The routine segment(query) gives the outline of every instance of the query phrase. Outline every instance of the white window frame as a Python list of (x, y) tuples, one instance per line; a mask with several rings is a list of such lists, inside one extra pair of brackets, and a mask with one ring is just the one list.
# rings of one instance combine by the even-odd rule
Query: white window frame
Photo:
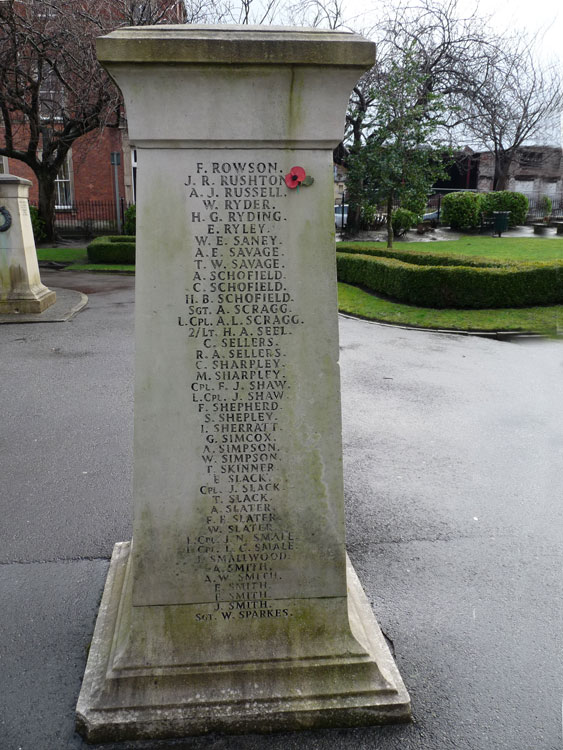
[(59, 171), (55, 180), (55, 210), (63, 210), (73, 208), (74, 198), (74, 191), (72, 157), (71, 151), (69, 151), (64, 162)]
[(131, 164), (132, 180), (133, 198), (133, 202), (136, 203), (137, 177), (137, 166), (138, 168), (137, 159), (137, 148), (130, 148), (131, 158)]
[(40, 120), (48, 122), (63, 122), (63, 117), (59, 114), (53, 114), (63, 106), (65, 99), (65, 92), (52, 69), (47, 69), (45, 65), (45, 73), (42, 79), (39, 91), (39, 98)]

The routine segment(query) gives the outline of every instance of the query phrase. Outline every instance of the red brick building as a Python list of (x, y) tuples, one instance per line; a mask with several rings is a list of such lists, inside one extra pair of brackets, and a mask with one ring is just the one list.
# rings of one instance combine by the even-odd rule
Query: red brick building
[[(116, 197), (119, 214), (135, 200), (134, 189), (134, 168), (126, 128), (106, 128), (102, 132), (94, 131), (75, 141), (57, 180), (56, 207), (57, 225), (61, 230), (84, 229), (98, 230), (111, 229), (113, 223), (117, 224)], [(31, 181), (30, 204), (37, 205), (38, 200), (37, 178), (31, 169), (21, 161), (6, 157), (0, 157), (0, 172), (15, 174)], [(112, 154), (118, 154), (119, 165), (112, 165)]]
[[(132, 1), (96, 3), (91, 0), (77, 0), (76, 4), (54, 0), (48, 4), (39, 0), (0, 0), (0, 147), (6, 155), (0, 155), (0, 172), (8, 172), (31, 180), (30, 203), (37, 205), (39, 196), (37, 176), (29, 165), (14, 156), (19, 154), (48, 178), (42, 180), (42, 206), (52, 206), (52, 176), (59, 171), (55, 183), (55, 227), (60, 233), (69, 230), (87, 234), (120, 230), (124, 208), (135, 201), (135, 168), (123, 114), (119, 115), (119, 101), (114, 88), (108, 85), (96, 61), (92, 40), (102, 32), (122, 25), (141, 25), (159, 23), (182, 23), (185, 19), (185, 8), (182, 0), (152, 0), (142, 3)], [(121, 126), (92, 130), (81, 138), (76, 135), (107, 121), (115, 121), (118, 116)]]

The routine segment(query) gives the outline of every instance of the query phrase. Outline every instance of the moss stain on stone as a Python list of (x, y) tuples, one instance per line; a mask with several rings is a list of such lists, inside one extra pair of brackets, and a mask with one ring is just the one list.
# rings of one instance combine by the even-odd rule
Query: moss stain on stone
[(292, 65), (290, 73), (289, 93), (288, 112), (289, 116), (288, 121), (288, 136), (290, 140), (298, 140), (298, 135), (301, 131), (301, 123), (304, 115), (303, 108), (303, 83), (302, 76), (296, 72), (296, 68)]

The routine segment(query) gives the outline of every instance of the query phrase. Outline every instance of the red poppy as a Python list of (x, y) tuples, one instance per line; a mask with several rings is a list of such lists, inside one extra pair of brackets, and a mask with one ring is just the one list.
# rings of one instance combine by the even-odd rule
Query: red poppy
[(302, 183), (306, 176), (305, 170), (301, 166), (296, 166), (291, 169), (289, 173), (285, 177), (285, 182), (288, 188), (293, 189), (298, 187)]

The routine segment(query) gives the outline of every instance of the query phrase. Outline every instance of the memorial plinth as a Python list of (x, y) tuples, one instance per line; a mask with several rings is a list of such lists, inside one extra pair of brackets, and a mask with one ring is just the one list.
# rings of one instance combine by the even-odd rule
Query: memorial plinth
[(91, 741), (178, 736), (217, 730), (238, 732), (370, 724), (409, 718), (409, 698), (345, 551), (333, 203), (332, 149), (341, 138), (348, 95), (361, 73), (373, 64), (374, 46), (354, 34), (295, 29), (161, 26), (119, 30), (98, 40), (98, 56), (123, 91), (131, 139), (138, 156), (133, 540), (115, 546), (77, 710), (78, 727)]
[(42, 284), (39, 270), (28, 202), (28, 194), (31, 181), (10, 174), (0, 175), (0, 313), (40, 313), (56, 302), (56, 293)]

